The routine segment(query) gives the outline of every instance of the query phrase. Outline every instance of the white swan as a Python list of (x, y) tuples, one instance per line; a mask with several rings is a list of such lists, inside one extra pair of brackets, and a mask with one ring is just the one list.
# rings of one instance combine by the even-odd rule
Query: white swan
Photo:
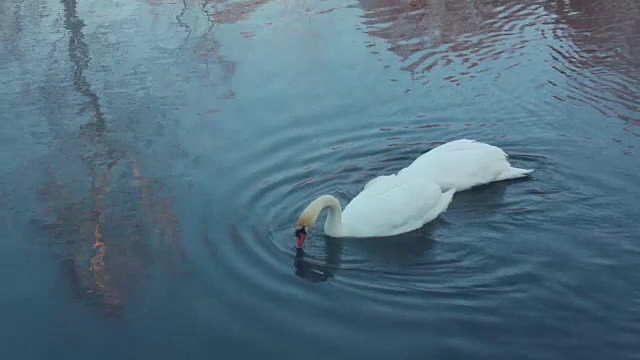
[(297, 237), (296, 248), (301, 249), (307, 234), (315, 224), (319, 215), (324, 208), (330, 209), (324, 227), (325, 233), (332, 237), (372, 237), (396, 235), (416, 229), (431, 221), (447, 209), (455, 192), (491, 182), (523, 177), (534, 170), (513, 168), (507, 160), (507, 154), (500, 148), (473, 140), (461, 139), (443, 144), (422, 155), (411, 164), (396, 174), (379, 176), (368, 182), (360, 193), (342, 210), (339, 201), (331, 195), (320, 196), (305, 208), (297, 221), (295, 235)]
[(400, 234), (419, 228), (446, 210), (452, 199), (455, 189), (443, 193), (442, 189), (434, 183), (427, 180), (409, 175), (398, 175), (381, 176), (374, 184), (369, 183), (342, 211), (340, 203), (333, 195), (322, 195), (309, 204), (301, 214), (297, 222), (295, 234), (298, 239), (296, 245), (298, 249), (302, 248), (307, 233), (314, 225), (319, 215), (324, 208), (328, 208), (328, 215), (323, 229), (327, 235), (333, 237), (369, 237), (388, 236)]

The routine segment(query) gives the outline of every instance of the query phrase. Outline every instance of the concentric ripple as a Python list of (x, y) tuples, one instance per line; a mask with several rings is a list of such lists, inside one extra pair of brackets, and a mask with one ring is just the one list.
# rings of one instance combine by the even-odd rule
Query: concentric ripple
[[(591, 74), (572, 67), (567, 51), (582, 52), (575, 44), (559, 36), (558, 15), (549, 11), (545, 3), (486, 5), (471, 12), (461, 3), (460, 8), (436, 10), (400, 2), (378, 8), (371, 2), (361, 2), (368, 35), (381, 37), (392, 45), (387, 49), (401, 57), (401, 70), (410, 71), (413, 80), (443, 81), (456, 85), (485, 83), (484, 92), (467, 103), (455, 98), (449, 102), (467, 110), (479, 105), (482, 94), (488, 98), (486, 113), (453, 114), (441, 103), (419, 108), (398, 95), (393, 105), (379, 104), (368, 110), (360, 101), (366, 97), (359, 93), (330, 102), (315, 102), (304, 114), (295, 90), (287, 87), (292, 75), (285, 71), (265, 87), (267, 91), (288, 94), (291, 106), (264, 105), (272, 120), (259, 125), (261, 136), (237, 123), (226, 128), (238, 138), (219, 150), (229, 165), (215, 182), (219, 201), (215, 223), (207, 224), (202, 249), (202, 272), (215, 289), (217, 303), (229, 312), (216, 320), (234, 322), (233, 314), (248, 312), (253, 325), (242, 336), (268, 344), (263, 347), (275, 351), (290, 333), (308, 333), (311, 340), (299, 339), (300, 345), (337, 349), (341, 354), (358, 353), (351, 344), (384, 334), (402, 339), (396, 345), (417, 350), (424, 336), (450, 340), (440, 348), (494, 353), (494, 349), (483, 344), (501, 338), (502, 350), (516, 355), (521, 347), (544, 346), (545, 339), (531, 340), (536, 332), (554, 332), (573, 342), (593, 335), (563, 323), (563, 317), (547, 319), (531, 314), (560, 309), (578, 313), (611, 307), (605, 297), (581, 297), (576, 271), (563, 268), (564, 261), (580, 263), (580, 255), (573, 252), (594, 231), (598, 212), (589, 209), (611, 207), (611, 200), (597, 195), (596, 187), (572, 188), (567, 179), (614, 186), (607, 174), (599, 174), (586, 181), (572, 164), (570, 146), (559, 152), (547, 136), (567, 129), (542, 117), (536, 110), (553, 111), (561, 95), (548, 93), (548, 81), (569, 90), (572, 76), (578, 81), (588, 81)], [(322, 234), (323, 216), (311, 233), (303, 254), (294, 253), (293, 225), (300, 211), (319, 194), (334, 194), (345, 204), (374, 176), (398, 171), (424, 152), (444, 141), (465, 136), (480, 138), (504, 147), (518, 166), (536, 168), (534, 179), (486, 186), (457, 195), (447, 213), (422, 229), (390, 239), (331, 239)], [(586, 327), (615, 314), (601, 312), (582, 319)], [(564, 143), (579, 146), (588, 136), (575, 134)], [(620, 332), (629, 332), (634, 326), (628, 320), (619, 325)], [(540, 49), (548, 49), (549, 57), (529, 58)], [(255, 90), (253, 99), (272, 98), (263, 90)], [(572, 227), (569, 219), (582, 218), (569, 234), (562, 227)], [(574, 82), (583, 98), (590, 87)], [(475, 341), (464, 335), (460, 328), (473, 329)], [(553, 77), (564, 68), (567, 83)], [(624, 108), (632, 99), (623, 97), (615, 100)], [(518, 324), (528, 324), (523, 336), (518, 336)], [(314, 84), (304, 77), (295, 79), (295, 84)], [(285, 27), (268, 30), (275, 38)], [(373, 347), (383, 352), (387, 345), (382, 341)], [(355, 335), (340, 337), (351, 329), (359, 329)], [(522, 99), (521, 104), (506, 104), (512, 98)], [(260, 31), (254, 31), (251, 40), (260, 39)], [(242, 151), (228, 150), (249, 143)], [(618, 246), (632, 247), (625, 239)], [(297, 87), (305, 94), (318, 93)], [(603, 244), (595, 243), (592, 249), (601, 249)], [(310, 328), (302, 319), (315, 323)], [(464, 24), (456, 29), (449, 23)], [(593, 273), (579, 265), (580, 271)]]

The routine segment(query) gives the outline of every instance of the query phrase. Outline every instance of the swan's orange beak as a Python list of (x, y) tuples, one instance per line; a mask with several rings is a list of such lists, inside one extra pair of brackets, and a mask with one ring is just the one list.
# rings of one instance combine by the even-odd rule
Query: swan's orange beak
[(295, 233), (296, 239), (297, 237), (296, 247), (297, 249), (301, 249), (302, 248), (307, 234), (306, 229), (307, 228), (303, 227), (299, 229), (296, 229)]

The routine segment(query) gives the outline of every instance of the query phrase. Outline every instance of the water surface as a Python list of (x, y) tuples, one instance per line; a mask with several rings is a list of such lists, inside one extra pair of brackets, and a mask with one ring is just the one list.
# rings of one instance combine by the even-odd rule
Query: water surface
[[(0, 5), (1, 73), (0, 108), (0, 217), (3, 325), (0, 329), (7, 358), (222, 358), (385, 359), (451, 358), (456, 359), (637, 359), (640, 353), (640, 253), (639, 160), (640, 132), (640, 5), (633, 1), (381, 1), (154, 1), (7, 0)], [(530, 179), (488, 185), (457, 194), (449, 210), (435, 221), (411, 233), (385, 240), (328, 239), (317, 226), (310, 235), (303, 257), (295, 257), (293, 227), (300, 211), (319, 194), (334, 194), (345, 204), (373, 177), (397, 171), (434, 146), (458, 138), (472, 138), (502, 147), (516, 166), (536, 169)]]

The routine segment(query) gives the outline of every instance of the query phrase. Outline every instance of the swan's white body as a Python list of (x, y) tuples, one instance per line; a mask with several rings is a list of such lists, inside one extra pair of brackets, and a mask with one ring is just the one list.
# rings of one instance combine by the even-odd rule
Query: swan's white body
[(511, 166), (507, 159), (508, 155), (500, 148), (488, 144), (466, 139), (460, 139), (443, 144), (418, 157), (413, 163), (399, 172), (403, 174), (410, 174), (430, 180), (446, 190), (454, 188), (458, 192), (477, 186), (493, 182), (524, 177), (534, 170), (516, 168)]
[(447, 209), (455, 192), (496, 181), (518, 178), (525, 176), (533, 170), (513, 168), (507, 160), (507, 156), (500, 148), (471, 140), (463, 139), (443, 144), (422, 155), (407, 167), (395, 174), (379, 176), (368, 182), (360, 193), (342, 211), (339, 201), (331, 195), (323, 195), (312, 202), (302, 213), (297, 223), (296, 229), (304, 229), (304, 234), (297, 244), (301, 248), (307, 230), (312, 228), (324, 207), (330, 208), (324, 228), (325, 233), (332, 237), (372, 237), (391, 236), (414, 230), (433, 220)]
[(452, 199), (455, 190), (444, 192), (439, 186), (427, 180), (409, 176), (397, 175), (391, 175), (383, 178), (374, 184), (363, 189), (342, 211), (340, 204), (336, 198), (330, 195), (324, 195), (313, 201), (303, 212), (299, 221), (299, 226), (312, 227), (323, 208), (328, 207), (329, 211), (324, 230), (327, 235), (333, 237), (375, 237), (396, 235), (419, 228), (445, 211)]

